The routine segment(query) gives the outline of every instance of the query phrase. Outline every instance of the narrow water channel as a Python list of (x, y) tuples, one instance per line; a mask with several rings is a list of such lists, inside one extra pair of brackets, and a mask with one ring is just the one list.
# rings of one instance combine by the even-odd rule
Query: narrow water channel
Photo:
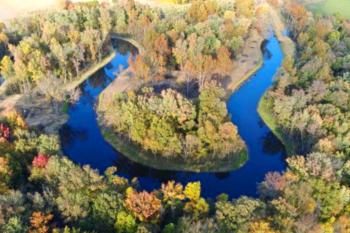
[(257, 112), (258, 102), (268, 88), (272, 85), (274, 76), (283, 61), (283, 55), (280, 44), (275, 37), (271, 37), (263, 46), (264, 62), (262, 67), (238, 90), (228, 100), (227, 107), (234, 123), (237, 127), (241, 136), (248, 146), (249, 159), (242, 168), (228, 173), (201, 173), (166, 171), (162, 171), (146, 167), (131, 161), (115, 150), (104, 139), (99, 130), (94, 108), (97, 98), (101, 91), (113, 81), (114, 75), (121, 67), (126, 68), (128, 64), (128, 59), (130, 52), (119, 52), (111, 63), (98, 72), (81, 86), (82, 95), (78, 103), (69, 109), (69, 120), (61, 131), (61, 140), (64, 153), (73, 161), (82, 165), (89, 165), (93, 168), (97, 169), (102, 173), (108, 166), (117, 166), (119, 175), (129, 178), (137, 177), (140, 182), (140, 188), (150, 191), (160, 187), (161, 183), (170, 180), (174, 180), (183, 184), (193, 181), (200, 181), (202, 185), (202, 196), (208, 198), (214, 198), (223, 192), (234, 198), (243, 195), (257, 197), (257, 184), (263, 180), (266, 173), (270, 171), (283, 171), (286, 166), (284, 159), (284, 148), (264, 123)]

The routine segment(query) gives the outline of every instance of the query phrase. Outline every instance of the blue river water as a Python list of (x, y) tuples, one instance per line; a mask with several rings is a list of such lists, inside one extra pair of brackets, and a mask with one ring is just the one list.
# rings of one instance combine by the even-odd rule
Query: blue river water
[(202, 197), (213, 198), (222, 193), (228, 194), (232, 199), (243, 195), (256, 197), (258, 184), (264, 179), (266, 173), (273, 171), (283, 171), (286, 167), (284, 159), (285, 151), (281, 144), (263, 122), (257, 112), (258, 102), (268, 88), (273, 84), (274, 76), (282, 63), (283, 57), (280, 44), (274, 35), (262, 47), (264, 58), (262, 67), (243, 85), (230, 97), (227, 103), (227, 107), (233, 122), (237, 126), (241, 136), (248, 146), (249, 160), (239, 169), (225, 173), (203, 173), (164, 171), (150, 168), (133, 162), (115, 150), (105, 141), (98, 128), (97, 117), (94, 109), (98, 95), (111, 83), (119, 69), (128, 67), (128, 61), (131, 52), (118, 52), (114, 60), (88, 80), (81, 86), (82, 94), (79, 101), (69, 109), (69, 120), (61, 130), (61, 140), (64, 154), (77, 163), (83, 165), (89, 165), (102, 173), (108, 166), (117, 166), (119, 175), (130, 179), (136, 177), (140, 182), (140, 189), (151, 191), (160, 187), (161, 183), (172, 180), (185, 184), (195, 181), (200, 181), (202, 186)]

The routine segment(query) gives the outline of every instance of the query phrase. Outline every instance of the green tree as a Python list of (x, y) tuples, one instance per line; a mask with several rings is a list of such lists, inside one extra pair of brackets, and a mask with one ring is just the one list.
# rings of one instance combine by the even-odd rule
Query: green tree
[(117, 214), (115, 225), (115, 229), (117, 233), (132, 233), (136, 232), (137, 226), (136, 220), (135, 220), (133, 216), (126, 213), (127, 212), (122, 211)]

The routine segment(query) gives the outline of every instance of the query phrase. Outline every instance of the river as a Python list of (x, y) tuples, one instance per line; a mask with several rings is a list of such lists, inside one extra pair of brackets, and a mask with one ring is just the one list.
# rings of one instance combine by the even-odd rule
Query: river
[(202, 186), (202, 196), (206, 198), (214, 198), (221, 193), (225, 193), (234, 198), (244, 195), (253, 197), (257, 197), (257, 186), (269, 171), (283, 171), (286, 167), (284, 158), (285, 152), (282, 145), (263, 122), (257, 111), (258, 102), (268, 88), (272, 85), (274, 76), (282, 63), (283, 55), (280, 44), (274, 35), (263, 46), (263, 65), (256, 73), (231, 96), (227, 102), (227, 107), (233, 122), (238, 128), (240, 134), (247, 145), (250, 159), (240, 169), (225, 173), (202, 173), (167, 171), (156, 170), (133, 162), (115, 150), (104, 139), (98, 127), (97, 116), (94, 107), (98, 96), (113, 80), (117, 71), (128, 66), (128, 59), (131, 52), (118, 52), (115, 58), (105, 67), (81, 85), (82, 94), (78, 102), (69, 108), (69, 119), (61, 131), (61, 140), (64, 154), (77, 163), (83, 165), (90, 165), (93, 169), (97, 169), (102, 173), (108, 166), (117, 166), (119, 175), (130, 179), (136, 177), (140, 180), (140, 189), (151, 191), (160, 187), (161, 183), (172, 180), (185, 184), (195, 181), (200, 181)]

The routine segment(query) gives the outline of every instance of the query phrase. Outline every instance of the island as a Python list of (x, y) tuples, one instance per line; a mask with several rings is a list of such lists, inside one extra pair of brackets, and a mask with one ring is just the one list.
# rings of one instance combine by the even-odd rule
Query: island
[[(126, 12), (131, 23), (125, 25), (124, 33), (139, 42), (138, 53), (131, 59), (129, 68), (120, 74), (109, 87), (104, 90), (99, 99), (98, 107), (99, 123), (106, 140), (125, 156), (139, 163), (159, 169), (195, 171), (228, 171), (241, 167), (248, 158), (247, 146), (239, 136), (237, 128), (230, 120), (226, 107), (225, 100), (260, 67), (262, 62), (261, 45), (268, 33), (269, 21), (264, 24), (257, 22), (267, 15), (258, 12), (269, 12), (270, 8), (265, 4), (256, 7), (253, 3), (239, 1), (234, 4), (228, 1), (216, 2), (208, 1), (196, 2), (190, 5), (186, 5), (177, 12), (164, 10), (161, 6), (128, 5), (119, 7)], [(138, 29), (144, 22), (144, 12), (150, 11), (154, 17), (149, 18), (142, 33)], [(255, 7), (260, 9), (256, 14)], [(202, 29), (206, 28), (205, 34)]]

